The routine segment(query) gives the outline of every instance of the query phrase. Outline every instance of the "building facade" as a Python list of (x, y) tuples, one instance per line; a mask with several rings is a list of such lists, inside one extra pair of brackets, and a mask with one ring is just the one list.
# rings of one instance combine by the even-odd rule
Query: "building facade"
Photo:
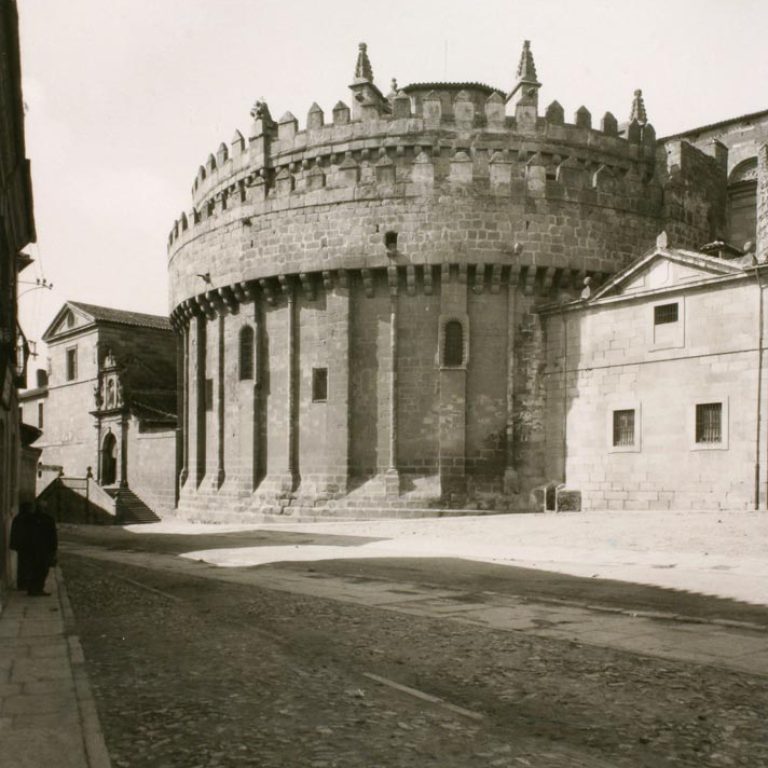
[(663, 235), (657, 248), (615, 276), (587, 300), (542, 308), (543, 333), (546, 339), (546, 359), (548, 476), (565, 485), (554, 494), (579, 492), (583, 508), (610, 509), (764, 508), (766, 504), (768, 407), (765, 376), (766, 302), (768, 264), (753, 262), (754, 254), (728, 259), (666, 246)]
[(349, 106), (339, 101), (330, 119), (313, 103), (302, 129), (290, 111), (276, 122), (264, 102), (254, 105), (250, 130), (219, 146), (198, 171), (193, 184), (193, 208), (181, 214), (169, 235), (170, 310), (179, 341), (181, 456), (179, 513), (197, 519), (244, 519), (276, 514), (392, 514), (441, 507), (499, 510), (530, 508), (531, 491), (558, 479), (550, 456), (546, 342), (538, 307), (554, 300), (568, 301), (601, 284), (647, 250), (663, 229), (677, 247), (690, 249), (749, 230), (749, 222), (733, 223), (738, 200), (729, 187), (729, 135), (657, 141), (639, 90), (633, 95), (629, 122), (622, 124), (608, 111), (598, 120), (583, 106), (568, 123), (558, 101), (539, 110), (539, 80), (527, 41), (510, 91), (473, 83), (416, 83), (381, 94), (364, 44), (360, 45)]
[(128, 519), (147, 507), (158, 517), (174, 509), (176, 498), (176, 342), (167, 318), (70, 301), (65, 303), (43, 335), (49, 351), (49, 370), (36, 387), (20, 396), (24, 421), (43, 430), (35, 445), (42, 450), (38, 475), (38, 494), (58, 477), (85, 479), (88, 475), (115, 500), (117, 519)]
[(25, 385), (27, 346), (17, 318), (17, 289), (19, 272), (31, 262), (21, 250), (35, 239), (35, 231), (29, 162), (26, 158), (17, 7), (13, 0), (0, 3), (0, 610), (5, 601), (5, 592), (12, 579), (8, 540), (10, 523), (18, 508), (20, 478), (25, 461), (28, 437), (22, 433), (19, 417), (18, 389)]

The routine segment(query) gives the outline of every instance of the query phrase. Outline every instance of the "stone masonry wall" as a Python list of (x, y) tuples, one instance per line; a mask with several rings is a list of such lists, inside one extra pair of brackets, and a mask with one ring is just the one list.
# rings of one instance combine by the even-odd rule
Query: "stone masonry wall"
[[(547, 476), (567, 482), (567, 487), (582, 490), (584, 509), (711, 508), (752, 508), (754, 501), (754, 470), (756, 446), (758, 291), (753, 274), (725, 284), (635, 300), (546, 316), (547, 366), (544, 377), (547, 390)], [(724, 444), (705, 448), (694, 441), (695, 403), (723, 402)], [(684, 331), (677, 345), (654, 348), (653, 304), (680, 301)], [(636, 409), (635, 429), (640, 440), (636, 450), (616, 451), (612, 444), (612, 412), (624, 409)], [(766, 442), (761, 434), (761, 503), (765, 504)], [(567, 451), (562, 448), (563, 423), (567, 422)], [(569, 333), (565, 356), (564, 332)], [(565, 392), (563, 366), (567, 369)]]
[(128, 454), (129, 458), (128, 481), (131, 490), (160, 517), (172, 513), (175, 505), (175, 428), (142, 428), (137, 419), (132, 418), (128, 428)]
[[(95, 407), (93, 390), (97, 383), (98, 364), (97, 355), (97, 331), (93, 331), (49, 346), (50, 366), (48, 397), (45, 409), (45, 432), (36, 445), (44, 449), (41, 462), (63, 466), (65, 475), (84, 477), (88, 466), (92, 466), (95, 474), (97, 458), (97, 436), (94, 417), (90, 413)], [(77, 377), (71, 381), (67, 381), (67, 349), (77, 349)]]

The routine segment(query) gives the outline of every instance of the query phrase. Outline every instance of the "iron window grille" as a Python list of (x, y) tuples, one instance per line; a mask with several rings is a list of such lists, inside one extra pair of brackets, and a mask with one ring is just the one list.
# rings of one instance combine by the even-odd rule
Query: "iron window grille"
[(659, 325), (677, 322), (679, 317), (678, 308), (678, 303), (665, 304), (654, 307), (654, 325)]
[(718, 443), (722, 442), (722, 403), (719, 402), (715, 403), (696, 404), (696, 443)]
[(613, 412), (613, 446), (618, 447), (633, 446), (635, 443), (635, 412), (632, 408), (627, 410), (617, 410)]

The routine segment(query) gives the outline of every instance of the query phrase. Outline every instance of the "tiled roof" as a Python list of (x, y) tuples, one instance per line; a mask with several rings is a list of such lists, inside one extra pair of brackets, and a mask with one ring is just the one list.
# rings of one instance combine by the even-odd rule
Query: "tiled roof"
[(497, 88), (492, 87), (485, 84), (474, 82), (428, 82), (424, 83), (412, 83), (400, 89), (406, 93), (416, 90), (430, 89), (435, 90), (447, 90), (478, 89), (487, 92), (489, 95), (496, 92), (505, 96), (505, 92)]
[(104, 321), (118, 324), (165, 330), (172, 330), (168, 317), (117, 309), (72, 301), (68, 301), (70, 305), (79, 309), (90, 315), (97, 321)]
[(689, 136), (715, 129), (727, 126), (731, 124), (744, 121), (748, 121), (768, 116), (768, 110), (762, 110), (762, 111), (750, 113), (708, 124), (659, 138), (657, 142), (662, 142), (682, 137)]

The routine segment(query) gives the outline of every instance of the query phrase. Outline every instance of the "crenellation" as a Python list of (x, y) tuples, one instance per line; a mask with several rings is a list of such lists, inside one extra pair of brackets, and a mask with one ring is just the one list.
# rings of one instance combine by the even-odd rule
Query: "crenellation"
[(616, 117), (611, 112), (607, 111), (604, 115), (601, 121), (601, 132), (607, 136), (616, 137), (618, 136), (618, 123)]
[(392, 114), (393, 120), (398, 120), (409, 119), (412, 117), (411, 106), (411, 100), (407, 95), (401, 91), (399, 91), (392, 100)]
[(350, 121), (351, 114), (348, 106), (340, 100), (334, 107), (332, 111), (334, 125), (347, 125)]
[(496, 131), (506, 129), (506, 115), (504, 99), (499, 92), (493, 92), (486, 100), (484, 106), (484, 112), (487, 128)]
[(425, 95), (422, 101), (422, 112), (425, 129), (434, 129), (440, 126), (442, 118), (442, 102), (438, 93), (434, 90)]
[(453, 107), (453, 117), (454, 123), (459, 130), (468, 130), (475, 126), (475, 106), (469, 94), (466, 90), (461, 90), (455, 97)]
[(577, 128), (586, 129), (592, 129), (592, 124), (591, 113), (585, 106), (581, 106), (575, 113), (574, 122)]
[(293, 140), (298, 131), (298, 121), (290, 111), (287, 111), (280, 119), (278, 122), (278, 128), (277, 137), (279, 142), (289, 142)]
[(307, 114), (307, 130), (316, 130), (322, 128), (324, 124), (324, 112), (316, 102), (313, 102)]
[[(370, 124), (359, 121), (341, 126), (320, 126), (312, 131), (313, 141), (309, 143), (309, 130), (293, 132), (294, 119), (288, 113), (283, 124), (283, 135), (269, 145), (270, 155), (262, 155), (264, 147), (251, 145), (248, 153), (233, 154), (225, 160), (223, 151), (219, 150), (221, 158), (197, 174), (193, 196), (198, 203), (210, 195), (220, 195), (223, 189), (231, 188), (251, 173), (254, 165), (293, 163), (318, 163), (338, 153), (350, 152), (359, 154), (362, 150), (386, 147), (401, 147), (398, 159), (415, 164), (415, 158), (423, 147), (424, 120), (416, 118), (398, 121), (399, 131), (393, 134), (391, 129), (396, 120), (387, 115)], [(603, 153), (598, 162), (614, 167), (622, 167), (607, 155), (623, 156), (621, 163), (626, 166), (646, 153), (622, 138), (609, 136), (597, 131), (590, 131), (585, 144), (582, 127), (567, 125), (555, 125), (542, 120), (543, 141), (561, 144), (545, 154), (571, 157), (574, 152)], [(470, 129), (476, 135), (469, 143), (456, 144), (456, 140), (438, 139), (438, 147), (470, 150), (475, 164), (474, 176), (485, 176), (487, 159), (495, 152), (505, 150), (515, 138), (513, 134), (494, 147), (494, 133), (480, 126)], [(517, 150), (533, 154), (542, 147), (540, 141), (519, 137), (519, 146), (531, 145), (531, 150)], [(449, 162), (438, 163), (438, 178), (443, 168), (449, 174)], [(441, 123), (441, 130), (449, 132), (455, 123)], [(646, 126), (647, 135), (652, 136), (650, 126)], [(524, 175), (522, 168), (515, 175)], [(552, 168), (550, 178), (556, 174)], [(414, 159), (409, 161), (409, 152)]]
[(545, 120), (552, 125), (564, 125), (565, 120), (563, 108), (558, 101), (554, 100), (547, 108), (545, 112)]
[(239, 130), (235, 130), (232, 138), (230, 144), (231, 149), (230, 153), (233, 158), (238, 157), (244, 153), (245, 149), (245, 138)]

